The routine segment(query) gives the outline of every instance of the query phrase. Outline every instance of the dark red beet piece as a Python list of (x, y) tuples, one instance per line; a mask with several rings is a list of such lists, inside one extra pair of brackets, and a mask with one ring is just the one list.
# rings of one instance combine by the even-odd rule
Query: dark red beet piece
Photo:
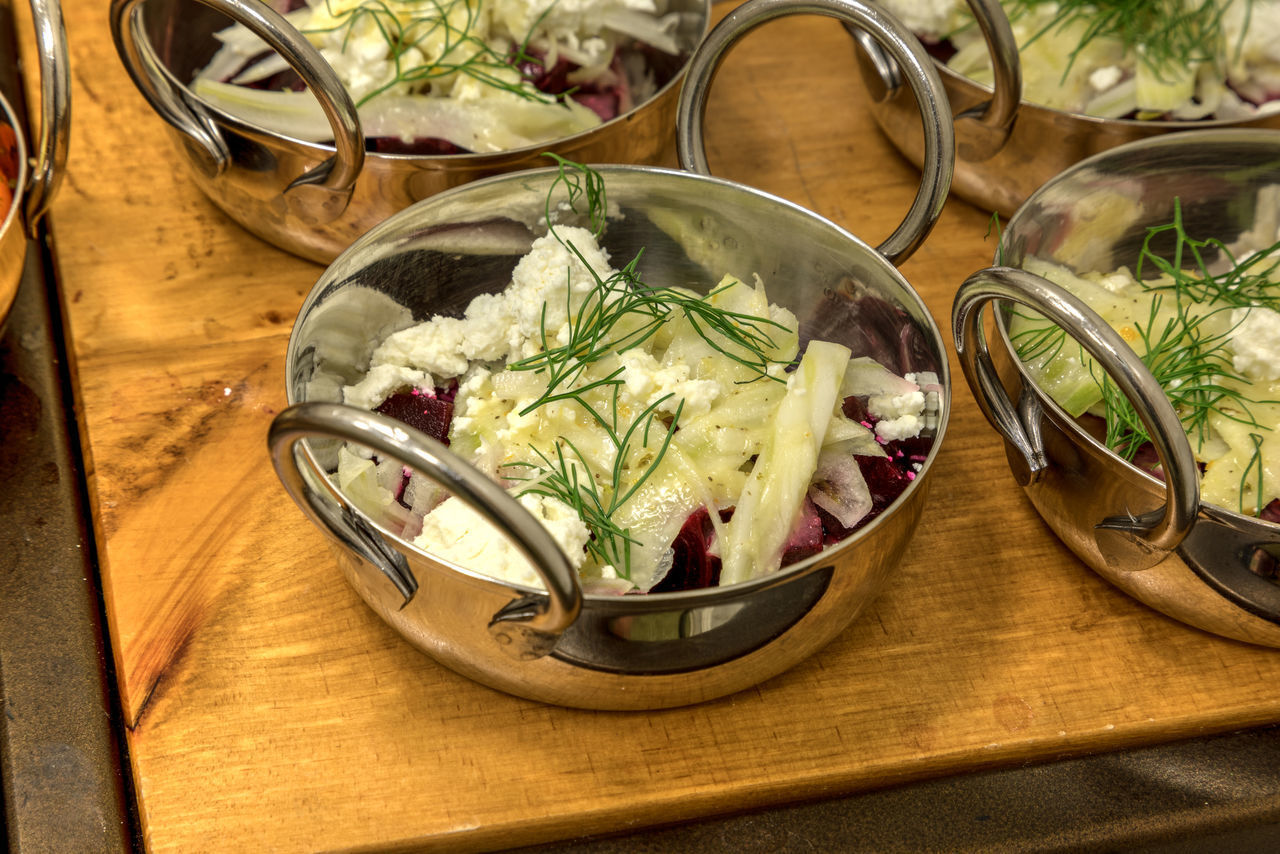
[(866, 457), (858, 456), (858, 462), (873, 500), (873, 513), (889, 505), (904, 491), (912, 479), (889, 457)]
[(844, 415), (855, 422), (873, 424), (874, 422), (867, 408), (867, 402), (865, 398), (851, 395), (845, 398), (842, 405), (842, 410)]
[(386, 399), (375, 411), (396, 419), (423, 432), (447, 445), (449, 442), (448, 435), (454, 407), (452, 395), (440, 394), (433, 396), (415, 390), (411, 392), (397, 392)]
[(817, 553), (822, 549), (824, 540), (822, 520), (818, 513), (818, 507), (806, 496), (800, 514), (784, 546), (781, 565), (785, 566), (800, 561)]
[(1265, 521), (1276, 523), (1280, 523), (1280, 498), (1274, 499), (1260, 512), (1260, 518)]
[(719, 557), (709, 554), (709, 548), (714, 532), (707, 508), (703, 507), (691, 514), (685, 522), (672, 544), (674, 554), (672, 568), (667, 574), (650, 592), (674, 592), (715, 586), (718, 582), (721, 566)]

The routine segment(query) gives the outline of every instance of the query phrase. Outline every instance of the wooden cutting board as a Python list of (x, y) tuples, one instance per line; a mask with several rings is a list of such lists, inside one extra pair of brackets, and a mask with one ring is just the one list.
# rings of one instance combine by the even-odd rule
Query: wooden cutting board
[[(438, 666), (382, 625), (340, 578), (323, 538), (290, 502), (272, 474), (264, 443), (268, 423), (285, 404), (283, 358), (292, 319), (321, 268), (262, 243), (225, 217), (191, 185), (162, 124), (137, 93), (114, 54), (104, 2), (65, 0), (74, 85), (70, 170), (51, 217), (67, 323), (111, 643), (127, 726), (129, 756), (147, 844), (152, 851), (372, 849), (413, 845), (459, 852), (641, 827), (981, 768), (1133, 746), (1280, 720), (1280, 653), (1223, 640), (1183, 626), (1127, 598), (1077, 562), (1042, 525), (1008, 475), (1000, 445), (960, 380), (923, 525), (901, 568), (868, 614), (834, 643), (795, 669), (752, 690), (702, 706), (650, 713), (594, 713), (546, 706), (492, 692)], [(874, 243), (888, 235), (914, 195), (916, 173), (878, 133), (867, 111), (847, 35), (830, 19), (790, 17), (752, 34), (732, 53), (711, 94), (708, 148), (714, 171), (809, 206)], [(987, 214), (953, 199), (926, 245), (903, 268), (945, 329), (955, 285), (991, 258)]]

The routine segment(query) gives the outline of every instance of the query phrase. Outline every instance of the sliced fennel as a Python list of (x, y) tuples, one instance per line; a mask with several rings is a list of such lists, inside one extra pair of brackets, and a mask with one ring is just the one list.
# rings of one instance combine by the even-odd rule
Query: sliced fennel
[[(392, 137), (409, 142), (416, 138), (443, 138), (467, 150), (480, 153), (522, 148), (579, 133), (600, 124), (598, 116), (588, 108), (571, 100), (562, 104), (527, 100), (494, 90), (492, 95), (469, 101), (414, 95), (389, 95), (370, 101), (358, 109), (365, 137)], [(319, 104), (309, 92), (286, 92), (261, 90), (198, 78), (192, 90), (214, 106), (242, 120), (291, 138), (312, 142), (332, 141), (332, 130)]]
[(778, 569), (784, 546), (799, 513), (817, 465), (822, 444), (850, 357), (848, 348), (831, 342), (811, 341), (788, 383), (787, 392), (772, 420), (772, 427), (727, 527), (722, 552), (721, 585), (732, 584)]

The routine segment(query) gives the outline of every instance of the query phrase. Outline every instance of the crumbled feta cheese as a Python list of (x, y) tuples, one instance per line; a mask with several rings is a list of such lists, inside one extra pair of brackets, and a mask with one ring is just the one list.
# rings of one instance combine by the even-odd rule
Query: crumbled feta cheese
[(625, 370), (623, 377), (627, 394), (642, 409), (665, 397), (658, 410), (673, 414), (683, 401), (683, 415), (692, 416), (706, 413), (722, 391), (721, 383), (713, 379), (690, 379), (691, 367), (683, 363), (663, 366), (651, 353), (634, 348), (623, 353), (619, 357)]
[[(480, 295), (469, 304), (462, 318), (436, 317), (388, 336), (372, 355), (371, 365), (389, 364), (418, 367), (443, 380), (461, 375), (472, 361), (518, 360), (541, 351), (544, 324), (550, 345), (567, 343), (569, 299), (573, 296), (575, 307), (598, 280), (614, 275), (606, 254), (588, 231), (575, 227), (557, 228), (560, 240), (550, 234), (538, 238), (513, 270), (511, 286), (501, 293)], [(581, 257), (559, 241), (580, 249)]]
[(1090, 84), (1096, 91), (1101, 92), (1108, 90), (1119, 82), (1124, 72), (1117, 66), (1112, 65), (1099, 68), (1091, 72), (1088, 78)]
[(1233, 353), (1232, 364), (1236, 371), (1253, 379), (1269, 381), (1280, 380), (1280, 313), (1268, 308), (1256, 306), (1249, 308), (1237, 308), (1232, 311), (1231, 319), (1233, 327), (1229, 346)]
[[(414, 542), (419, 547), (443, 559), (497, 578), (530, 587), (544, 588), (533, 566), (509, 539), (462, 500), (449, 498), (425, 515), (421, 532)], [(517, 499), (550, 533), (575, 568), (582, 565), (590, 532), (570, 506), (554, 498), (527, 493)]]
[(1096, 278), (1097, 283), (1108, 290), (1114, 293), (1120, 293), (1128, 290), (1135, 285), (1135, 280), (1125, 267), (1118, 271), (1101, 275)]
[(899, 394), (872, 395), (868, 399), (868, 412), (878, 419), (875, 428), (877, 436), (887, 441), (897, 440), (917, 436), (924, 425), (925, 395), (922, 391), (917, 390)]
[(371, 368), (364, 378), (355, 384), (343, 388), (343, 401), (347, 404), (367, 409), (375, 409), (385, 401), (387, 397), (397, 390), (408, 387), (430, 392), (434, 391), (434, 383), (430, 375), (423, 371), (394, 364), (380, 364)]
[(966, 7), (965, 0), (880, 0), (880, 5), (884, 6), (910, 30), (915, 33), (936, 39), (944, 37), (956, 28)]

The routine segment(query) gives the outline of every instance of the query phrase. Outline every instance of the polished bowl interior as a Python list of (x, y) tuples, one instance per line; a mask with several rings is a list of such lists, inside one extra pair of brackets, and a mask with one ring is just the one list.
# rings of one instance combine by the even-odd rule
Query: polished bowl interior
[[(1280, 526), (1201, 502), (1189, 532), (1174, 551), (1148, 554), (1098, 525), (1111, 516), (1159, 511), (1165, 501), (1165, 485), (1122, 460), (1093, 438), (1040, 390), (1015, 357), (1001, 315), (1000, 334), (991, 346), (1012, 400), (1019, 400), (1025, 388), (1038, 400), (1049, 468), (1025, 487), (1038, 511), (1066, 544), (1099, 573), (1130, 594), (1172, 617), (1226, 637), (1280, 647), (1280, 585), (1276, 568), (1280, 552)], [(1198, 239), (1217, 238), (1229, 244), (1256, 227), (1274, 237), (1280, 218), (1280, 132), (1261, 130), (1207, 130), (1163, 135), (1113, 149), (1071, 168), (1036, 192), (1009, 222), (1002, 237), (999, 263), (1016, 268), (1033, 255), (1081, 272), (1108, 271), (1134, 264), (1149, 228), (1173, 221), (1175, 200), (1179, 200), (1186, 233)], [(1025, 463), (1010, 446), (1010, 462), (1025, 481)], [(1152, 245), (1156, 252), (1169, 252), (1173, 240)]]
[[(979, 116), (996, 95), (992, 87), (977, 83), (934, 60), (956, 120), (957, 153), (952, 190), (958, 196), (986, 210), (1009, 216), (1037, 189), (1074, 164), (1099, 153), (1130, 142), (1193, 129), (1258, 128), (1280, 129), (1280, 110), (1245, 121), (1209, 120), (1192, 121), (1107, 119), (1052, 109), (1021, 99), (1006, 128), (985, 127)], [(909, 93), (901, 85), (889, 87), (865, 49), (854, 48), (861, 74), (871, 96), (870, 110), (877, 123), (896, 148), (919, 167), (923, 160), (923, 148), (917, 111)]]
[[(772, 300), (791, 309), (799, 318), (802, 343), (815, 337), (845, 343), (857, 354), (874, 355), (895, 371), (935, 370), (943, 383), (942, 407), (932, 452), (919, 476), (894, 505), (858, 533), (814, 557), (766, 577), (732, 586), (677, 593), (618, 596), (586, 595), (579, 616), (547, 654), (518, 660), (500, 648), (488, 628), (496, 613), (540, 592), (474, 573), (433, 557), (397, 537), (378, 521), (347, 510), (333, 514), (358, 519), (359, 538), (376, 538), (374, 550), (335, 541), (339, 562), (354, 587), (381, 616), (418, 647), (458, 672), (510, 693), (564, 705), (612, 709), (654, 708), (699, 702), (751, 686), (790, 667), (830, 641), (865, 608), (899, 560), (921, 516), (932, 464), (945, 429), (950, 383), (940, 332), (918, 296), (892, 265), (856, 237), (803, 208), (731, 182), (653, 167), (601, 166), (611, 213), (602, 243), (618, 267), (644, 249), (639, 270), (645, 282), (689, 287), (705, 293), (728, 272), (749, 281), (758, 273)], [(372, 348), (385, 334), (437, 314), (458, 315), (474, 296), (504, 289), (514, 265), (546, 227), (543, 216), (555, 170), (537, 170), (480, 181), (427, 199), (378, 226), (339, 257), (318, 280), (300, 311), (288, 348), (288, 402), (337, 401), (341, 385), (363, 374)], [(334, 440), (313, 438), (296, 446), (306, 452), (294, 455), (320, 495), (328, 491), (319, 476), (330, 469)], [(403, 558), (413, 584), (396, 586), (373, 558), (383, 546)]]
[(142, 4), (142, 33), (159, 67), (139, 70), (178, 90), (181, 99), (215, 129), (231, 155), (227, 168), (211, 171), (205, 153), (174, 125), (166, 125), (179, 151), (186, 157), (194, 182), (235, 221), (271, 243), (307, 258), (327, 264), (362, 233), (388, 216), (430, 195), (486, 176), (538, 166), (542, 152), (550, 150), (580, 162), (674, 164), (676, 99), (688, 60), (709, 26), (710, 0), (658, 0), (658, 10), (680, 13), (675, 38), (682, 51), (673, 57), (654, 50), (645, 53), (657, 93), (625, 113), (591, 130), (530, 148), (484, 154), (406, 155), (368, 151), (349, 203), (340, 216), (325, 222), (310, 221), (289, 208), (281, 196), (292, 181), (335, 155), (335, 146), (292, 139), (240, 120), (205, 103), (185, 88), (220, 47), (213, 34), (231, 23), (222, 13), (194, 0), (146, 0)]

